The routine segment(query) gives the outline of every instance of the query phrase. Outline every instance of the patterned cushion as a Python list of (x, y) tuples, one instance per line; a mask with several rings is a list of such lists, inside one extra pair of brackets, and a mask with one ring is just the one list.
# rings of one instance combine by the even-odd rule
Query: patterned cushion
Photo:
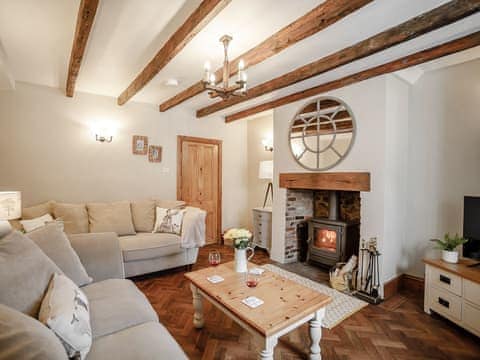
[(181, 234), (183, 218), (186, 210), (184, 209), (170, 209), (158, 207), (156, 209), (156, 221), (154, 229), (154, 232), (166, 233), (170, 233), (179, 235)]

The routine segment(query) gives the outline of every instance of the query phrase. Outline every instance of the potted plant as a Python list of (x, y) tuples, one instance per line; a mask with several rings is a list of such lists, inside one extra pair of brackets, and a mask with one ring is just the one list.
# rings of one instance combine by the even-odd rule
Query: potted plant
[(452, 238), (448, 232), (444, 236), (443, 240), (437, 239), (430, 239), (437, 244), (438, 249), (442, 250), (442, 258), (445, 262), (454, 263), (458, 263), (458, 251), (455, 249), (460, 245), (462, 245), (468, 241), (468, 240), (464, 238), (459, 236), (457, 232)]
[[(238, 229), (234, 228), (227, 231), (224, 235), (224, 239), (230, 239), (235, 249), (235, 270), (240, 273), (247, 272), (247, 262), (253, 257), (254, 253), (254, 249), (250, 245), (250, 240), (252, 236), (251, 232), (245, 229)], [(249, 249), (252, 253), (248, 258), (246, 253)]]

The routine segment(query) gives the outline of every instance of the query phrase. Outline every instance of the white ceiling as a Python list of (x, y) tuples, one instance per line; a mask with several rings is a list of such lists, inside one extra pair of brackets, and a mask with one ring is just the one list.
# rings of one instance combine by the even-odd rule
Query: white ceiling
[[(101, 0), (75, 90), (117, 97), (141, 70), (173, 32), (199, 4), (200, 0)], [(78, 8), (80, 0), (0, 0), (0, 89), (12, 86), (12, 80), (63, 88), (65, 83)], [(222, 48), (217, 39), (226, 32), (234, 37), (229, 57), (233, 58), (249, 49), (322, 2), (317, 0), (233, 0), (132, 100), (158, 104), (200, 79), (204, 61), (209, 59), (216, 68), (222, 63)], [(254, 86), (375, 34), (444, 3), (449, 0), (377, 0), (315, 35), (248, 70), (249, 86)], [(222, 112), (229, 113), (277, 96), (300, 90), (353, 73), (472, 32), (480, 30), (480, 13), (456, 23), (385, 51), (240, 105)], [(194, 110), (212, 103), (206, 94), (202, 94), (180, 105)], [(179, 87), (169, 87), (164, 83), (171, 78), (179, 79)], [(426, 66), (423, 71), (434, 69)]]

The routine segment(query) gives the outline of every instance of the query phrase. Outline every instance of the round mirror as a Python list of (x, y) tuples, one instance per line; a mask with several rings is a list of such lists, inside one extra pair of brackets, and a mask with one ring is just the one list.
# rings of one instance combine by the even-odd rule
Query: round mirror
[(289, 133), (289, 141), (291, 153), (297, 162), (303, 167), (310, 170), (326, 170), (334, 166), (344, 159), (353, 145), (355, 130), (355, 122), (353, 114), (350, 108), (342, 101), (338, 99), (330, 97), (322, 97), (309, 103), (300, 110), (295, 116), (291, 123)]

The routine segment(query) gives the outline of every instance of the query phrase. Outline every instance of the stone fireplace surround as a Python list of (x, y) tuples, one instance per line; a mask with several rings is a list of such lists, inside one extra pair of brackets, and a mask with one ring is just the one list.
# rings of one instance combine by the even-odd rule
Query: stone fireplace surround
[(360, 191), (370, 191), (370, 174), (362, 172), (347, 172), (333, 173), (325, 172), (323, 173), (296, 173), (280, 174), (280, 187), (286, 188), (285, 229), (285, 263), (296, 262), (298, 258), (299, 247), (299, 243), (297, 235), (297, 226), (302, 223), (313, 217), (328, 217), (329, 191), (334, 190), (338, 191), (339, 197), (339, 219), (346, 221), (360, 221), (360, 216), (361, 202)]

